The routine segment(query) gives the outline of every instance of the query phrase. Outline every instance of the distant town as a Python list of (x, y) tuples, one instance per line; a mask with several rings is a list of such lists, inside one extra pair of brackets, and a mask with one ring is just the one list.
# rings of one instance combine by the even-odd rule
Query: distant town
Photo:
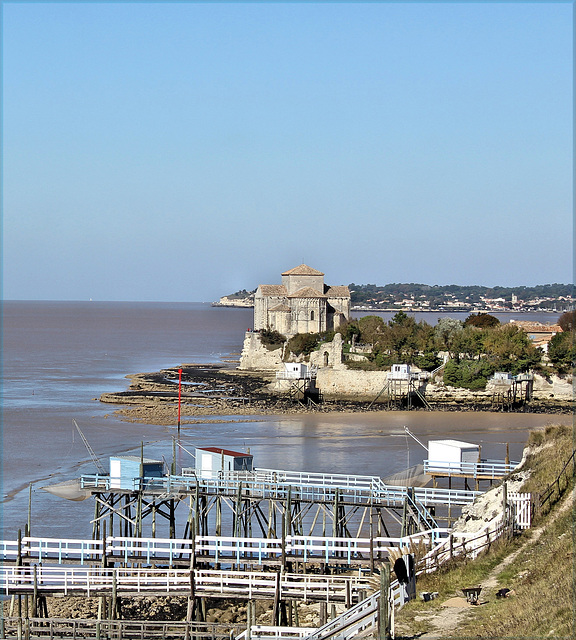
[[(488, 312), (522, 311), (555, 312), (561, 313), (576, 308), (576, 290), (573, 284), (548, 284), (531, 287), (487, 287), (475, 285), (466, 286), (456, 285), (430, 285), (410, 283), (394, 283), (381, 286), (372, 284), (360, 285), (352, 283), (350, 286), (352, 310), (393, 311), (403, 310), (416, 312), (435, 311)], [(253, 307), (255, 291), (242, 290), (219, 299), (212, 306)]]

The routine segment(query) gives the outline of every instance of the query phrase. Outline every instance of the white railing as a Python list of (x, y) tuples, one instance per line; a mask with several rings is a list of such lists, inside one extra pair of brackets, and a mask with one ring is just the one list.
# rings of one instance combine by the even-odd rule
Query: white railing
[(423, 461), (424, 473), (440, 473), (443, 475), (469, 475), (475, 477), (480, 476), (494, 479), (501, 478), (509, 474), (519, 463), (517, 462), (488, 461), (474, 462), (451, 462), (430, 460), (428, 459)]
[[(449, 528), (433, 528), (407, 537), (388, 537), (358, 538), (319, 536), (288, 536), (284, 539), (217, 536), (197, 536), (193, 539), (107, 537), (105, 552), (102, 541), (23, 537), (20, 546), (21, 555), (27, 561), (34, 560), (41, 562), (50, 560), (60, 564), (77, 561), (80, 565), (101, 563), (103, 555), (127, 563), (137, 560), (151, 564), (157, 562), (172, 564), (176, 562), (189, 562), (192, 555), (210, 559), (214, 562), (234, 562), (239, 563), (251, 561), (260, 564), (277, 559), (284, 553), (288, 559), (297, 559), (305, 562), (319, 560), (328, 562), (336, 558), (343, 559), (350, 564), (355, 558), (388, 555), (391, 549), (409, 547), (411, 543), (419, 542), (431, 546), (449, 534)], [(17, 559), (18, 541), (0, 541), (0, 560)], [(2, 557), (2, 549), (6, 549)]]
[[(381, 478), (370, 476), (295, 472), (279, 470), (263, 469), (252, 472), (220, 472), (218, 478), (198, 478), (192, 475), (176, 476), (169, 476), (161, 478), (132, 478), (129, 490), (136, 491), (142, 489), (149, 494), (165, 494), (185, 492), (193, 493), (198, 485), (205, 493), (235, 495), (241, 484), (243, 488), (250, 491), (251, 496), (264, 499), (268, 498), (283, 499), (287, 498), (289, 491), (294, 498), (318, 501), (334, 500), (337, 490), (342, 501), (355, 504), (372, 504), (376, 506), (401, 506), (409, 492), (406, 487), (385, 485)], [(482, 492), (476, 491), (430, 488), (414, 488), (415, 499), (429, 506), (441, 506), (452, 507), (470, 504)], [(106, 491), (113, 488), (110, 476), (85, 475), (80, 478), (81, 488)]]
[(277, 626), (253, 625), (235, 637), (235, 640), (250, 640), (260, 638), (265, 638), (283, 640), (297, 640), (308, 637), (317, 629), (312, 627), (289, 627)]
[(154, 569), (42, 566), (0, 566), (0, 584), (4, 594), (41, 592), (58, 593), (65, 595), (80, 594), (88, 596), (115, 591), (120, 594), (143, 594), (190, 595), (193, 588), (195, 595), (207, 597), (227, 597), (272, 599), (276, 597), (309, 601), (341, 602), (350, 603), (358, 600), (360, 592), (371, 588), (363, 576), (329, 576), (313, 574), (296, 574), (272, 572), (255, 572), (171, 569)]

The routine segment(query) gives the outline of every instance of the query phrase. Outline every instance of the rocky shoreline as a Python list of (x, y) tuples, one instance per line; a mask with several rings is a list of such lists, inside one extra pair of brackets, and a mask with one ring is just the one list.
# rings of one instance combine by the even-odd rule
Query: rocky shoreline
[[(205, 364), (183, 364), (182, 369), (181, 424), (190, 424), (211, 422), (235, 422), (234, 418), (227, 419), (221, 416), (246, 416), (296, 414), (314, 412), (372, 412), (386, 410), (394, 410), (381, 401), (344, 399), (340, 400), (327, 400), (317, 405), (305, 405), (284, 395), (273, 394), (269, 388), (274, 376), (261, 373), (240, 371), (229, 365)], [(179, 373), (176, 367), (157, 372), (128, 375), (131, 384), (126, 391), (102, 394), (98, 400), (105, 403), (123, 405), (113, 413), (124, 421), (163, 425), (177, 425), (178, 385)], [(502, 410), (493, 406), (490, 397), (485, 394), (445, 390), (442, 394), (431, 394), (429, 401), (432, 409), (440, 411), (489, 411)], [(538, 398), (514, 410), (520, 412), (559, 414), (573, 413), (573, 401), (557, 398)], [(204, 419), (209, 416), (216, 416), (214, 420)]]

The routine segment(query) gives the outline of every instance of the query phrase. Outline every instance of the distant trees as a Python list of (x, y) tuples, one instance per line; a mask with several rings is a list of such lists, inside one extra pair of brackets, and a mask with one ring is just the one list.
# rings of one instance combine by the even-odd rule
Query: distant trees
[(406, 299), (411, 299), (415, 302), (426, 300), (434, 307), (444, 304), (450, 299), (455, 299), (472, 304), (480, 302), (482, 298), (502, 298), (510, 305), (513, 295), (524, 302), (533, 301), (537, 299), (552, 299), (569, 298), (574, 295), (574, 285), (555, 284), (539, 285), (532, 287), (488, 287), (476, 285), (431, 285), (412, 283), (392, 283), (384, 285), (367, 284), (363, 285), (351, 283), (349, 287), (351, 291), (351, 301), (353, 305), (366, 304), (376, 304), (391, 305), (401, 302)]
[(464, 322), (464, 327), (471, 326), (482, 328), (494, 327), (500, 324), (498, 318), (487, 313), (470, 314)]
[(540, 366), (542, 352), (534, 346), (525, 332), (514, 324), (501, 325), (499, 321), (488, 314), (474, 314), (462, 322), (451, 317), (441, 318), (434, 327), (423, 321), (419, 322), (401, 310), (387, 323), (379, 316), (372, 315), (352, 320), (341, 329), (345, 342), (368, 345), (371, 349), (365, 364), (348, 364), (352, 367), (385, 369), (396, 363), (412, 364), (430, 372), (442, 363), (439, 353), (448, 353), (448, 361), (444, 369), (444, 381), (448, 384), (476, 390), (484, 388), (489, 377), (500, 370), (515, 374)]

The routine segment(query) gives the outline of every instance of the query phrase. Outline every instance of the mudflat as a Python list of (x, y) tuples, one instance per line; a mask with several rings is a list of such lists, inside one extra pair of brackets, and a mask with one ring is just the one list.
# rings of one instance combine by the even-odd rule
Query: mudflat
[[(240, 371), (229, 365), (207, 364), (184, 364), (178, 368), (163, 369), (157, 372), (133, 374), (126, 376), (130, 381), (128, 390), (102, 394), (99, 401), (123, 406), (113, 412), (124, 421), (164, 425), (177, 425), (179, 397), (181, 424), (190, 424), (207, 421), (195, 419), (204, 416), (219, 416), (213, 422), (230, 422), (224, 416), (300, 414), (314, 412), (365, 412), (400, 409), (405, 410), (402, 406), (388, 406), (384, 398), (374, 400), (326, 400), (318, 404), (305, 404), (284, 394), (276, 394), (271, 391), (270, 384), (273, 380), (273, 374)], [(496, 410), (485, 397), (469, 400), (455, 394), (434, 402), (433, 410), (446, 411), (485, 411)], [(572, 412), (572, 403), (556, 399), (534, 400), (520, 410), (531, 413), (566, 414)], [(179, 384), (179, 368), (183, 370)]]

